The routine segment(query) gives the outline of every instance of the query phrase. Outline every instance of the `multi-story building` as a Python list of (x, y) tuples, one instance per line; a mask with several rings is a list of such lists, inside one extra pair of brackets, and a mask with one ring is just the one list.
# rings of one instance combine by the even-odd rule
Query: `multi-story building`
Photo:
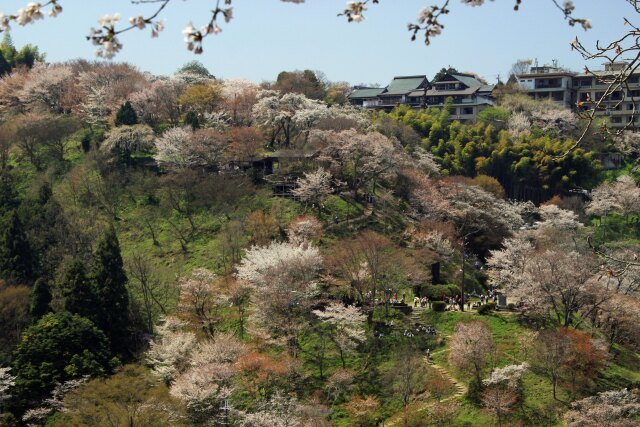
[(451, 110), (451, 119), (465, 121), (475, 120), (477, 113), (487, 106), (495, 105), (491, 93), (495, 86), (482, 84), (474, 75), (460, 73), (452, 74), (448, 73), (436, 82), (430, 85), (426, 76), (422, 75), (394, 77), (391, 83), (385, 88), (356, 88), (348, 97), (351, 103), (366, 108), (374, 108), (389, 111), (399, 105), (407, 105), (414, 108), (435, 107), (442, 108), (447, 98), (452, 97), (453, 103)]
[(519, 85), (533, 98), (539, 100), (544, 100), (549, 99), (567, 108), (571, 108), (574, 104), (574, 80), (575, 73), (555, 66), (544, 65), (533, 67), (527, 73), (516, 76)]
[[(351, 103), (366, 108), (384, 109), (388, 111), (399, 105), (406, 105), (416, 108), (435, 107), (442, 108), (447, 98), (453, 98), (451, 119), (463, 121), (474, 121), (481, 110), (496, 103), (492, 95), (495, 86), (484, 84), (471, 74), (457, 73), (447, 73), (437, 81), (430, 84), (424, 75), (395, 77), (386, 88), (356, 88), (348, 97)], [(606, 65), (603, 71), (593, 71), (588, 74), (578, 74), (559, 67), (546, 65), (532, 67), (528, 72), (516, 76), (517, 83), (533, 98), (539, 100), (551, 100), (567, 108), (582, 111), (588, 111), (603, 97), (608, 87), (607, 81), (612, 81), (614, 77), (625, 69), (626, 63), (612, 63)], [(628, 76), (623, 88), (615, 91), (602, 101), (596, 115), (609, 118), (609, 127), (618, 128), (626, 126), (632, 121), (635, 126), (640, 127), (640, 69)]]
[[(640, 124), (640, 71), (628, 76), (624, 85), (618, 90), (613, 91), (607, 98), (602, 100), (596, 115), (608, 117), (610, 126), (614, 128)], [(605, 65), (605, 70), (591, 72), (593, 74), (576, 76), (573, 81), (576, 88), (575, 98), (578, 111), (588, 111), (593, 108), (596, 102), (602, 99), (608, 87), (607, 81), (613, 81), (616, 75), (624, 70), (626, 63), (613, 63)]]
[(452, 119), (466, 122), (469, 121), (474, 121), (478, 113), (483, 109), (489, 106), (496, 105), (492, 93), (495, 87), (494, 85), (487, 85), (480, 81), (474, 75), (459, 73), (447, 73), (438, 81), (433, 83), (430, 89), (426, 91), (426, 106), (443, 107), (447, 98), (452, 98), (453, 102), (450, 113)]

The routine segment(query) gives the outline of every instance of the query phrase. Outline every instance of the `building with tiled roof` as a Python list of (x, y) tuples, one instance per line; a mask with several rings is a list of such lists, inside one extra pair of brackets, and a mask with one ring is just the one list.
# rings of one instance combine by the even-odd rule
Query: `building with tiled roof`
[(403, 76), (395, 77), (386, 88), (357, 88), (347, 97), (352, 104), (368, 108), (375, 108), (389, 111), (398, 105), (406, 105), (416, 108), (436, 107), (442, 108), (447, 98), (451, 97), (453, 101), (451, 116), (453, 120), (470, 121), (475, 120), (477, 113), (486, 107), (494, 104), (492, 93), (494, 86), (485, 84), (472, 75), (461, 73), (451, 74), (447, 73), (439, 80), (430, 84), (425, 75)]

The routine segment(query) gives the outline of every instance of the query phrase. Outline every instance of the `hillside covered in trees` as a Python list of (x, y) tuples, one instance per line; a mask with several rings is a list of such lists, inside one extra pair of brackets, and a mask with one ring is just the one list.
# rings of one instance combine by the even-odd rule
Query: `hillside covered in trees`
[[(346, 104), (347, 83), (330, 83), (322, 74), (308, 70), (282, 72), (273, 83), (215, 78), (201, 63), (189, 63), (170, 76), (152, 76), (129, 64), (76, 61), (46, 65), (33, 46), (16, 51), (6, 39), (0, 50), (6, 63), (0, 84), (0, 425), (95, 426), (111, 425), (184, 426), (371, 426), (570, 425), (637, 425), (640, 415), (640, 261), (640, 180), (633, 152), (619, 149), (638, 137), (629, 131), (617, 141), (594, 130), (574, 149), (584, 123), (570, 111), (532, 100), (514, 88), (504, 87), (497, 106), (484, 110), (475, 124), (450, 120), (448, 108), (417, 110), (399, 107), (390, 112), (367, 112)], [(608, 170), (602, 162), (609, 155), (622, 159), (622, 167)]]

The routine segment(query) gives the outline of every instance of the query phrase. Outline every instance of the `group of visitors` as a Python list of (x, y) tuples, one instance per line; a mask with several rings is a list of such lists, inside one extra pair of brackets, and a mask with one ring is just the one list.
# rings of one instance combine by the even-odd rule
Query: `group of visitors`
[(460, 309), (461, 301), (462, 301), (460, 295), (456, 295), (453, 297), (445, 297), (446, 309), (448, 311), (457, 311)]
[(430, 300), (425, 296), (421, 297), (416, 296), (415, 298), (414, 296), (414, 307), (418, 307), (419, 306), (424, 308), (425, 307), (430, 307)]
[(480, 304), (485, 304), (491, 302), (497, 303), (498, 297), (496, 289), (490, 288), (487, 292), (486, 294), (481, 294), (480, 297)]
[[(390, 303), (393, 304), (406, 304), (406, 296), (403, 292), (402, 297), (399, 301), (397, 292), (395, 292), (390, 300)], [(392, 290), (388, 290), (389, 293)]]

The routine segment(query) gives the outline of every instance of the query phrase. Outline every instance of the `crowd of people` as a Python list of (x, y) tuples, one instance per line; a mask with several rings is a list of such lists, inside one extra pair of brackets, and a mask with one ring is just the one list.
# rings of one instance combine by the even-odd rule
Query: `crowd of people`
[[(479, 307), (482, 305), (489, 303), (498, 303), (498, 291), (491, 286), (486, 292), (479, 295), (465, 295), (465, 300), (468, 310)], [(462, 301), (461, 295), (457, 294), (452, 297), (444, 297), (444, 302), (446, 305), (445, 311), (458, 311), (461, 309)], [(385, 292), (389, 295), (389, 303), (393, 305), (406, 305), (406, 294), (403, 293), (399, 299), (397, 292), (392, 292), (390, 289)], [(413, 301), (413, 307), (432, 308), (432, 303), (433, 301), (426, 296), (414, 296)], [(472, 303), (472, 297), (477, 297), (478, 301)]]

